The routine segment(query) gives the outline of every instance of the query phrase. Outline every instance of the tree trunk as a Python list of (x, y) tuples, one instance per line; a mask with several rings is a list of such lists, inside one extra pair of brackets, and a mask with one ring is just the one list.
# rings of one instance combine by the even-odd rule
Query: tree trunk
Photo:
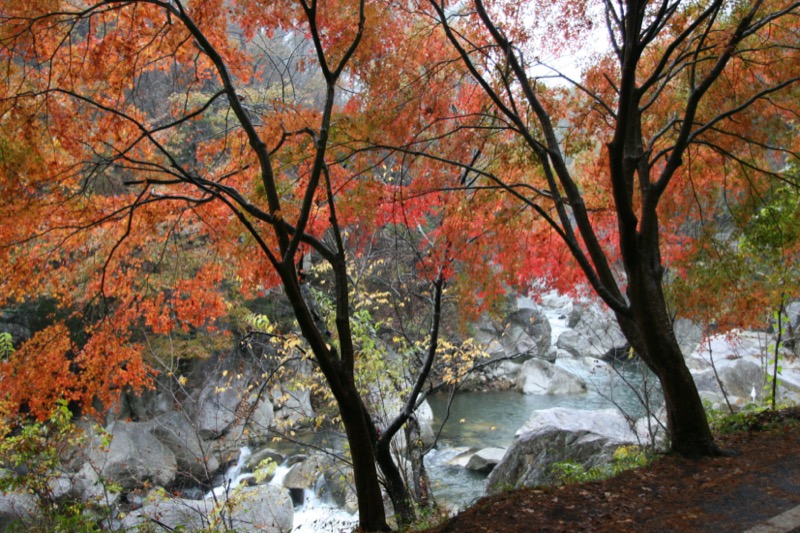
[(623, 329), (629, 342), (637, 350), (644, 361), (660, 380), (664, 396), (667, 415), (667, 427), (670, 435), (672, 451), (687, 457), (713, 456), (721, 453), (714, 441), (701, 400), (692, 376), (688, 369), (673, 330), (659, 276), (655, 271), (643, 269), (636, 275), (630, 276), (628, 291), (633, 317)]
[(391, 455), (390, 445), (379, 440), (376, 447), (376, 458), (384, 477), (386, 490), (388, 495), (392, 502), (400, 526), (412, 524), (415, 519), (415, 512), (407, 486), (397, 465)]
[(431, 510), (435, 507), (435, 503), (430, 485), (430, 481), (425, 467), (423, 451), (425, 447), (421, 439), (419, 424), (416, 416), (410, 416), (406, 424), (405, 430), (408, 447), (409, 460), (411, 467), (412, 480), (410, 490), (414, 492), (414, 497), (420, 509), (426, 509)]
[(358, 505), (360, 530), (367, 532), (376, 531), (389, 531), (384, 509), (382, 495), (377, 473), (373, 444), (370, 435), (370, 425), (369, 416), (363, 409), (363, 404), (353, 386), (351, 390), (338, 391), (344, 394), (333, 391), (337, 401), (341, 417), (346, 431), (354, 473), (354, 481)]
[(359, 530), (366, 532), (391, 530), (387, 525), (380, 484), (378, 479), (374, 446), (374, 426), (354, 382), (352, 367), (343, 363), (341, 359), (345, 355), (338, 355), (328, 347), (321, 333), (325, 326), (319, 319), (319, 315), (314, 311), (314, 297), (305, 298), (290, 263), (289, 272), (281, 272), (285, 291), (304, 336), (310, 345), (320, 369), (324, 375), (336, 402), (347, 435), (354, 475), (354, 481), (359, 513)]

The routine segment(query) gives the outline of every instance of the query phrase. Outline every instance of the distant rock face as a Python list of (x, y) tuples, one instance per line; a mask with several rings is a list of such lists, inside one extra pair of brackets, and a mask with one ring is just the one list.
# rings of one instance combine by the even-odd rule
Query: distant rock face
[(502, 460), (492, 471), (487, 480), (486, 491), (490, 494), (513, 488), (551, 484), (557, 480), (550, 470), (553, 463), (567, 461), (576, 461), (588, 468), (609, 462), (614, 452), (619, 446), (638, 442), (625, 417), (619, 411), (612, 409), (590, 411), (573, 409), (554, 408), (534, 412), (524, 426), (517, 431), (515, 438)]
[(517, 389), (524, 394), (580, 394), (587, 391), (587, 386), (584, 381), (570, 372), (560, 367), (546, 361), (536, 359), (532, 359), (525, 362), (519, 372), (516, 382)]

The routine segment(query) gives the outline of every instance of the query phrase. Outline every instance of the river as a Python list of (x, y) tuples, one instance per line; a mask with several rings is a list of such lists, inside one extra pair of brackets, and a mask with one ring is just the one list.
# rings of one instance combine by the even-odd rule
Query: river
[[(592, 375), (586, 373), (580, 374), (578, 366), (559, 360), (558, 364), (578, 374), (587, 382), (588, 390), (584, 395), (523, 395), (516, 391), (461, 393), (455, 395), (448, 411), (449, 394), (440, 394), (427, 398), (434, 413), (434, 431), (440, 431), (437, 446), (426, 455), (426, 464), (432, 481), (434, 494), (438, 502), (452, 509), (462, 509), (483, 495), (483, 487), (486, 476), (448, 463), (465, 450), (489, 447), (507, 447), (513, 439), (515, 432), (524, 425), (533, 411), (555, 407), (563, 407), (589, 410), (611, 408), (620, 408), (631, 417), (638, 418), (645, 414), (645, 408), (632, 389), (617, 374), (605, 371)], [(634, 385), (642, 384), (642, 375), (636, 365), (624, 365), (618, 368), (622, 376)]]

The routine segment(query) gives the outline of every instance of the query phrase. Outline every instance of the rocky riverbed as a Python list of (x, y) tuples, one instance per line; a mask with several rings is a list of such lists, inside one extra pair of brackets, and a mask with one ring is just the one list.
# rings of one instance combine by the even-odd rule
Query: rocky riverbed
[[(240, 349), (192, 364), (184, 387), (163, 379), (158, 389), (139, 397), (122, 394), (119, 407), (102, 430), (80, 421), (87, 433), (80, 447), (70, 450), (51, 476), (50, 496), (95, 503), (104, 509), (108, 529), (128, 529), (155, 519), (171, 528), (182, 524), (191, 530), (223, 524), (241, 531), (313, 531), (336, 530), (354, 521), (355, 501), (347, 467), (335, 457), (342, 452), (340, 442), (301, 429), (315, 415), (309, 392), (277, 383), (261, 386), (274, 361), (268, 352)], [(427, 458), (438, 499), (451, 508), (462, 507), (483, 492), (550, 482), (547, 467), (555, 461), (574, 460), (588, 467), (608, 460), (615, 448), (623, 444), (657, 442), (664, 436), (657, 387), (649, 376), (623, 362), (612, 365), (609, 358), (628, 359), (624, 339), (612, 318), (600, 306), (549, 293), (536, 302), (523, 297), (503, 320), (485, 319), (475, 325), (475, 339), (487, 351), (480, 370), (471, 376), (451, 406), (443, 397), (432, 397), (420, 412), (423, 440), (432, 447)], [(764, 399), (771, 358), (768, 333), (744, 332), (703, 340), (702, 330), (687, 321), (677, 321), (676, 332), (702, 396), (717, 408), (737, 407)], [(34, 524), (39, 503), (31, 493), (12, 491), (0, 497), (0, 524), (16, 519)], [(782, 401), (795, 401), (800, 394), (800, 368), (790, 351), (782, 354), (779, 394)], [(296, 442), (310, 434), (312, 447), (276, 447), (271, 440), (291, 421)]]

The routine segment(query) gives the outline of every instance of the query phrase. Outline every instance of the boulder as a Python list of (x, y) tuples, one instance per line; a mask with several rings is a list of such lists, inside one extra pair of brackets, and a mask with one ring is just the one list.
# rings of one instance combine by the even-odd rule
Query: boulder
[(460, 467), (465, 468), (473, 455), (474, 455), (476, 449), (465, 447), (459, 447), (452, 450), (455, 454), (452, 458), (448, 459), (446, 463), (447, 465)]
[(579, 394), (587, 391), (587, 386), (585, 382), (570, 372), (560, 367), (546, 361), (535, 359), (530, 359), (524, 363), (517, 377), (516, 384), (517, 389), (524, 394)]
[[(483, 345), (485, 350), (490, 353), (494, 352), (498, 353), (502, 352), (502, 347), (497, 341), (503, 333), (503, 329), (502, 325), (492, 318), (485, 312), (475, 325), (475, 332), (474, 339), (477, 345)], [(489, 348), (490, 344), (493, 348)]]
[(353, 475), (352, 468), (346, 465), (337, 465), (335, 467), (326, 469), (323, 473), (325, 481), (325, 493), (318, 495), (324, 498), (326, 497), (339, 507), (344, 509), (350, 513), (356, 512), (358, 508), (357, 496), (353, 482)]
[(521, 308), (511, 313), (507, 318), (507, 324), (501, 336), (501, 342), (505, 356), (512, 356), (521, 355), (523, 359), (534, 357), (543, 357), (547, 355), (550, 349), (551, 341), (551, 326), (543, 312), (534, 308)]
[(638, 442), (626, 419), (619, 411), (612, 409), (591, 411), (561, 408), (535, 411), (523, 427), (518, 430), (510, 447), (501, 461), (492, 471), (487, 479), (486, 492), (491, 494), (514, 488), (552, 484), (557, 481), (557, 477), (552, 471), (552, 463), (575, 460), (588, 468), (610, 462), (614, 450), (620, 446)]
[(231, 530), (241, 533), (257, 532), (262, 533), (284, 533), (292, 530), (294, 515), (294, 509), (291, 497), (286, 489), (272, 485), (260, 485), (252, 487), (244, 487), (235, 492), (233, 506), (230, 512), (230, 521), (226, 522)]
[(127, 514), (121, 521), (117, 529), (123, 531), (132, 531), (147, 530), (156, 519), (161, 528), (172, 530), (181, 529), (188, 532), (202, 530), (209, 525), (208, 514), (213, 510), (214, 502), (204, 500), (193, 500), (181, 498), (167, 498), (162, 495), (158, 496), (149, 495), (142, 507)]
[(434, 419), (434, 415), (429, 403), (425, 400), (419, 405), (415, 411), (415, 414), (419, 428), (420, 438), (422, 441), (424, 446), (431, 446), (435, 441), (436, 437), (433, 425)]
[(311, 405), (310, 390), (294, 390), (287, 388), (285, 389), (279, 384), (271, 390), (271, 401), (275, 408), (274, 417), (278, 422), (279, 425), (291, 425), (314, 416), (313, 409)]
[(279, 465), (283, 464), (286, 458), (282, 453), (270, 448), (263, 448), (251, 454), (251, 456), (247, 458), (245, 465), (246, 470), (251, 471), (255, 471), (262, 462), (268, 459), (271, 460), (274, 464)]
[(207, 382), (199, 392), (196, 403), (194, 424), (200, 437), (205, 440), (217, 439), (223, 435), (237, 419), (237, 410), (247, 394), (249, 379), (245, 374), (232, 372), (224, 367), (221, 372)]
[(304, 461), (294, 464), (286, 474), (283, 482), (283, 486), (289, 489), (306, 489), (313, 488), (317, 479), (326, 469), (330, 468), (332, 464), (332, 460), (326, 456), (314, 455)]
[(173, 411), (157, 417), (145, 423), (153, 435), (174, 453), (177, 463), (179, 475), (203, 482), (208, 481), (211, 475), (219, 469), (220, 465), (219, 461), (211, 452), (211, 444), (202, 439), (184, 412)]
[(33, 526), (41, 514), (36, 498), (31, 494), (22, 490), (13, 490), (15, 491), (0, 492), (0, 532), (34, 530)]
[(703, 329), (696, 323), (688, 319), (682, 318), (678, 318), (673, 323), (673, 327), (676, 339), (685, 357), (693, 353), (698, 347), (703, 339), (704, 335)]
[(486, 473), (490, 472), (502, 459), (506, 452), (507, 448), (492, 447), (480, 449), (472, 455), (467, 462), (466, 467), (467, 469), (479, 472)]
[[(573, 331), (568, 330), (560, 335), (556, 346), (578, 356), (592, 356), (602, 358), (627, 345), (627, 341), (621, 331), (614, 317), (607, 309), (596, 303), (584, 303), (574, 306), (567, 320), (567, 324), (572, 324)], [(579, 317), (575, 316), (576, 311)], [(576, 337), (572, 332), (577, 333)], [(578, 318), (577, 323), (574, 318)]]
[(56, 500), (67, 499), (80, 501), (86, 503), (93, 503), (110, 506), (116, 503), (120, 497), (119, 491), (107, 490), (107, 483), (99, 476), (98, 467), (86, 460), (77, 472), (65, 472), (49, 481), (49, 486), (52, 498)]
[(167, 486), (176, 478), (177, 464), (174, 453), (151, 433), (149, 426), (143, 423), (127, 423), (116, 421), (106, 428), (111, 440), (107, 450), (92, 449), (90, 462), (100, 470), (101, 476), (107, 481), (117, 483), (124, 489), (128, 490), (144, 486), (147, 482), (160, 486)]
[(667, 425), (666, 419), (667, 417), (665, 408), (661, 408), (657, 413), (642, 417), (636, 421), (634, 428), (639, 443), (644, 446), (653, 446), (658, 449), (666, 449), (668, 443), (666, 427)]
[(593, 347), (589, 344), (588, 340), (575, 330), (566, 330), (557, 339), (556, 347), (560, 350), (564, 351), (575, 357), (580, 357), (590, 355), (598, 355), (593, 353), (594, 352)]

